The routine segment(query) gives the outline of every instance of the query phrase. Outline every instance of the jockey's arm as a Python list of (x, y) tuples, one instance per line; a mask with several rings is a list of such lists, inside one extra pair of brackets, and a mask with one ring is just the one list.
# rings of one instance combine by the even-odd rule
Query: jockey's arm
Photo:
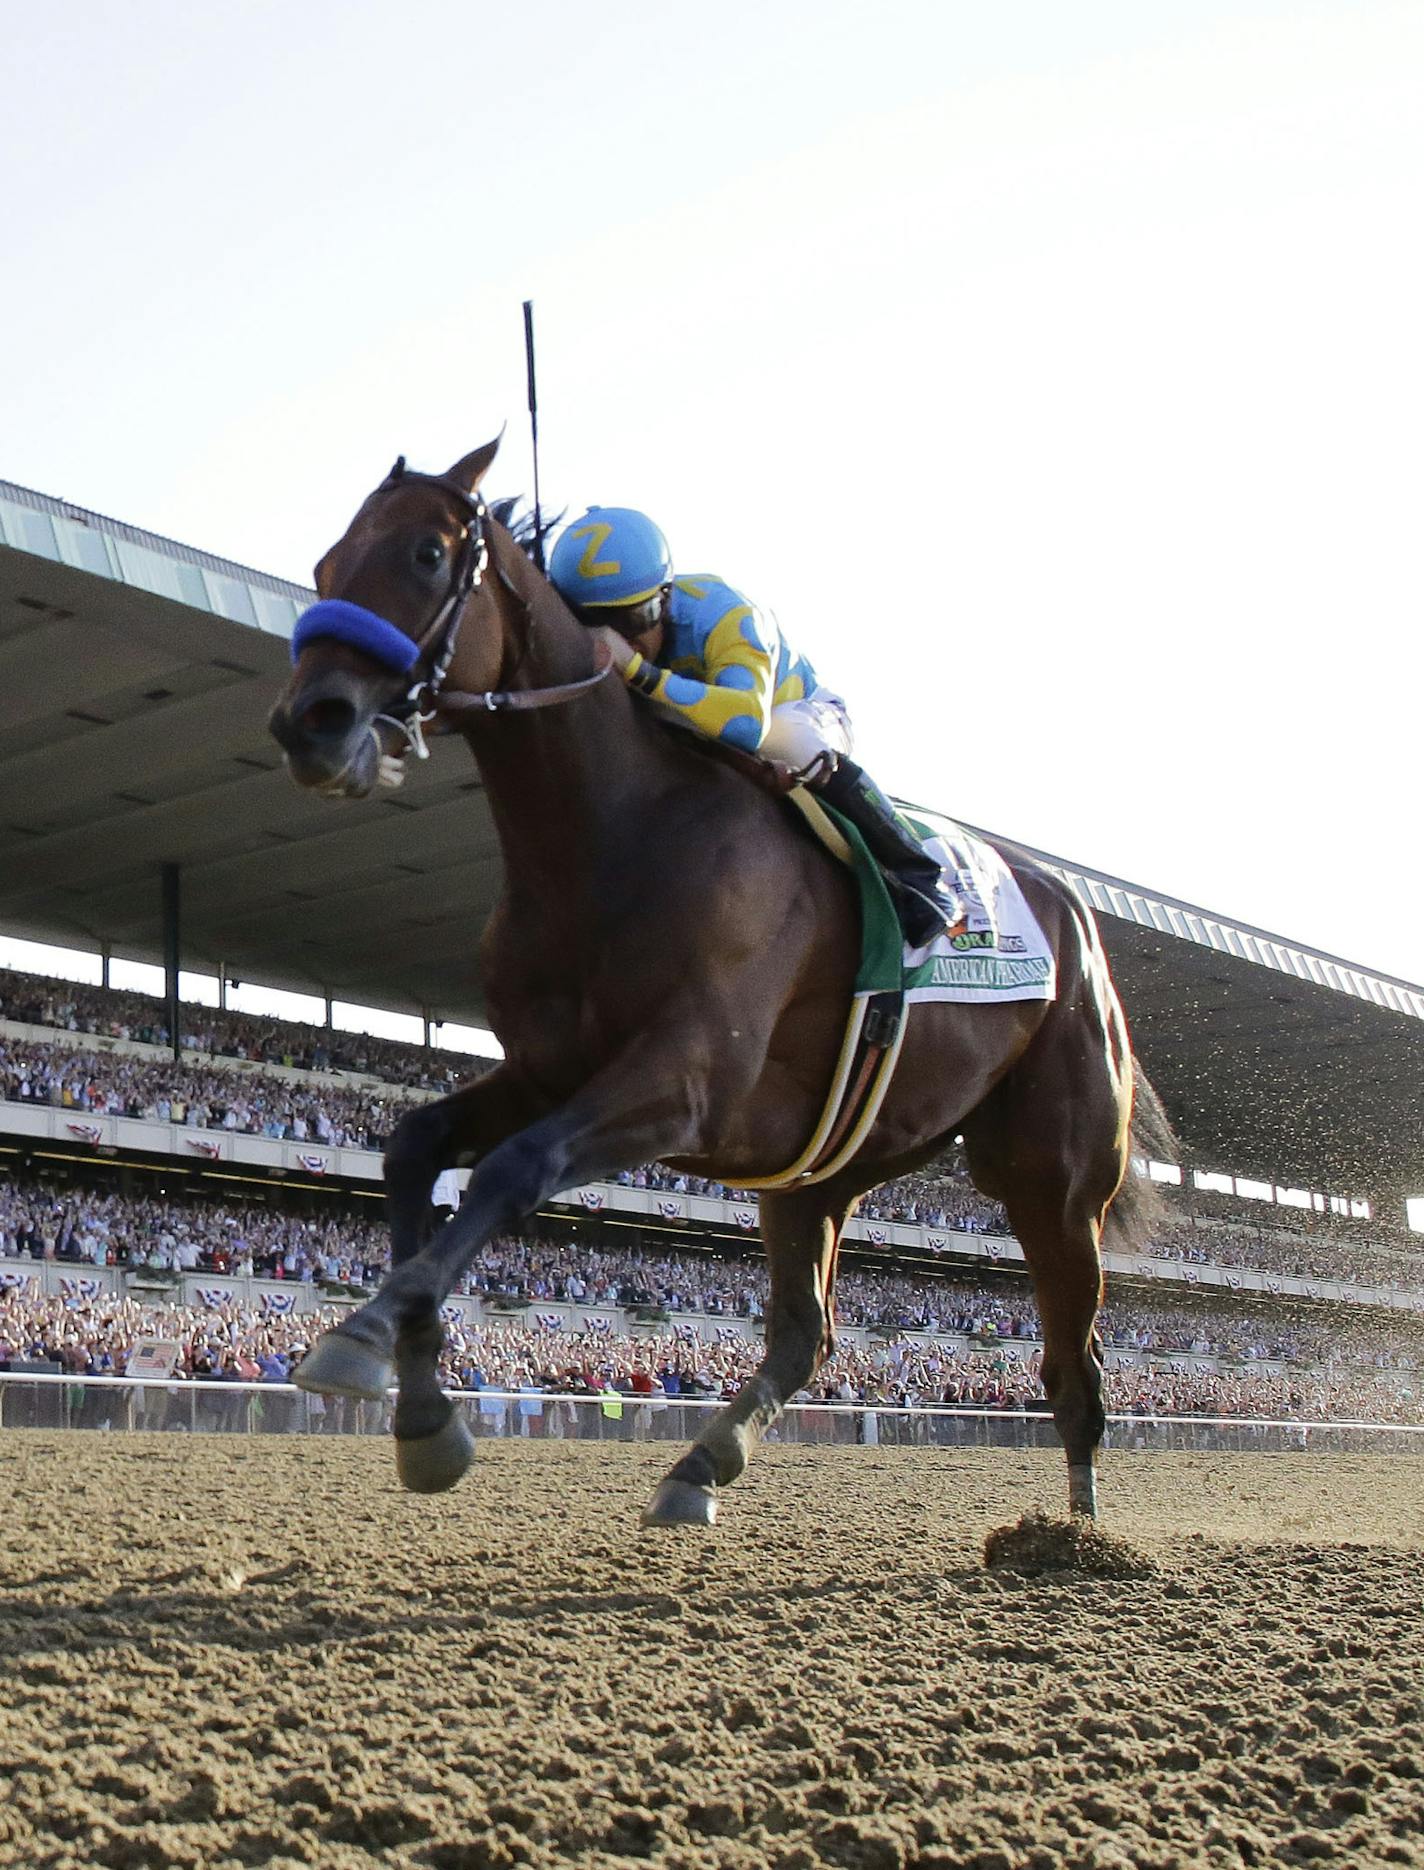
[(725, 613), (706, 636), (698, 675), (660, 667), (635, 652), (622, 672), (629, 685), (682, 716), (689, 724), (708, 736), (749, 752), (758, 750), (768, 731), (775, 688), (777, 650), (774, 629), (751, 605), (742, 603)]

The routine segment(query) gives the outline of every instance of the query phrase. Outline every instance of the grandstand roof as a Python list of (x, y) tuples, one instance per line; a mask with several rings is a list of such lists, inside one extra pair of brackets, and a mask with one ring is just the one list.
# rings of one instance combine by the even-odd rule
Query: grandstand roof
[[(397, 792), (338, 806), (291, 786), (264, 720), (288, 664), (287, 636), (310, 591), (0, 481), (0, 927), (10, 934), (161, 960), (160, 863), (182, 866), (184, 966), (477, 1024), (484, 1017), (474, 963), (477, 934), (500, 886), (500, 857), (478, 778), (458, 747), (445, 746)], [(1424, 1192), (1424, 990), (1052, 857), (1096, 907), (1142, 1057), (1192, 1152), (1210, 1166), (1392, 1200)]]

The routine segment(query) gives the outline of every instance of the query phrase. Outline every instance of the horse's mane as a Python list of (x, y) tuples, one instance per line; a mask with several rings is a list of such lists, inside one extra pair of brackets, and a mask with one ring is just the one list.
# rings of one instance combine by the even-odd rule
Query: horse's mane
[[(526, 507), (521, 510), (522, 497), (517, 495), (490, 501), (489, 515), (508, 531), (521, 550), (532, 562), (536, 562), (536, 529), (533, 509)], [(564, 518), (564, 509), (554, 515), (541, 515), (541, 530), (546, 540)]]

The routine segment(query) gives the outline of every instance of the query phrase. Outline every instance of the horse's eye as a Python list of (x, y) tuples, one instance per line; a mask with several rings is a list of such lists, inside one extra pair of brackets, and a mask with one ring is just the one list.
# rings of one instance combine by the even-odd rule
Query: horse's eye
[(421, 541), (415, 548), (414, 557), (417, 564), (427, 568), (433, 568), (442, 564), (445, 554), (443, 545), (438, 539), (431, 538)]

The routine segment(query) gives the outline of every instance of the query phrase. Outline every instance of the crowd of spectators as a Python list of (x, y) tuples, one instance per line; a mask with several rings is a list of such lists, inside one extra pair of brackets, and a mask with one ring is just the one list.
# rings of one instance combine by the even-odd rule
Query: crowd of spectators
[[(379, 1151), (409, 1101), (483, 1068), (488, 1061), (360, 1035), (184, 1005), (184, 1043), (190, 1054), (181, 1064), (135, 1054), (0, 1037), (0, 1100), (45, 1103), (83, 1117), (116, 1113), (185, 1127)], [(1240, 1203), (1186, 1192), (1168, 1199), (1167, 1216), (1148, 1249), (1157, 1258), (1402, 1289), (1424, 1288), (1424, 1254), (1404, 1236), (1389, 1237), (1377, 1224), (1290, 1209), (1242, 1220)], [(34, 1025), (155, 1044), (167, 1041), (165, 1003), (147, 996), (0, 970), (0, 1016)], [(900, 1178), (865, 1197), (858, 1210), (864, 1219), (992, 1235), (1009, 1234), (1004, 1210), (975, 1191), (962, 1161), (950, 1155), (930, 1172)], [(324, 1276), (359, 1278), (377, 1273), (386, 1260), (382, 1242), (284, 1237), (278, 1243), (277, 1262), (295, 1251), (297, 1267), (317, 1258)], [(654, 1164), (617, 1176), (627, 1186), (718, 1197), (755, 1206), (755, 1194)], [(230, 1059), (292, 1066), (304, 1076), (231, 1069)], [(332, 1075), (356, 1071), (389, 1083), (390, 1090)], [(327, 1274), (325, 1264), (333, 1259), (347, 1271)]]
[(1307, 1279), (1327, 1279), (1400, 1289), (1417, 1289), (1424, 1285), (1424, 1253), (1374, 1238), (1352, 1238), (1324, 1225), (1314, 1232), (1215, 1220), (1174, 1220), (1157, 1229), (1146, 1251), (1163, 1260), (1234, 1267)]
[[(271, 1064), (321, 1073), (354, 1072), (414, 1088), (444, 1090), (488, 1069), (492, 1061), (442, 1048), (429, 1048), (358, 1033), (183, 1003), (180, 1025), (180, 1046), (192, 1054)], [(0, 1019), (164, 1047), (171, 1045), (165, 1001), (142, 993), (79, 984), (0, 969)]]
[(409, 1100), (392, 1087), (389, 1091), (271, 1075), (258, 1070), (239, 1072), (192, 1061), (159, 1061), (127, 1053), (91, 1051), (58, 1043), (24, 1042), (0, 1037), (0, 1098), (10, 1102), (37, 1103), (72, 1112), (78, 1117), (115, 1115), (206, 1131), (219, 1131), (366, 1150), (381, 1150)]
[[(10, 1294), (0, 1299), (0, 1368), (22, 1359), (53, 1363), (75, 1376), (123, 1376), (137, 1344), (162, 1340), (177, 1346), (166, 1374), (170, 1380), (286, 1384), (318, 1330), (334, 1321), (334, 1313), (274, 1316), (232, 1305), (204, 1311), (111, 1298), (82, 1302)], [(762, 1351), (753, 1340), (664, 1330), (638, 1335), (559, 1332), (503, 1321), (449, 1324), (441, 1377), (458, 1389), (583, 1396), (615, 1395), (663, 1402), (727, 1399), (751, 1373)], [(1424, 1415), (1413, 1372), (1385, 1369), (1339, 1355), (1320, 1365), (1222, 1370), (1203, 1362), (1160, 1358), (1124, 1366), (1108, 1355), (1108, 1408), (1138, 1415), (1223, 1415), (1311, 1422), (1348, 1419), (1419, 1425)], [(893, 1408), (934, 1406), (1003, 1412), (1043, 1408), (1040, 1351), (1027, 1345), (948, 1346), (904, 1339), (865, 1347), (843, 1345), (796, 1400)]]
[[(327, 1286), (370, 1286), (389, 1261), (386, 1231), (382, 1224), (335, 1211), (318, 1220), (261, 1204), (182, 1206), (163, 1198), (0, 1182), (0, 1255), (235, 1277), (250, 1275)], [(765, 1260), (631, 1243), (614, 1246), (561, 1229), (493, 1239), (481, 1249), (460, 1289), (495, 1310), (519, 1311), (546, 1302), (623, 1311), (674, 1324), (680, 1318), (761, 1320), (769, 1298)], [(1141, 1294), (1122, 1286), (1111, 1291), (1100, 1320), (1105, 1346), (1128, 1351), (1195, 1355), (1244, 1362), (1350, 1362), (1400, 1370), (1424, 1369), (1424, 1317), (1381, 1310), (1228, 1300), (1195, 1292)], [(1039, 1316), (1027, 1276), (1006, 1271), (985, 1278), (947, 1270), (941, 1275), (845, 1269), (837, 1284), (837, 1317), (843, 1325), (1016, 1343), (1040, 1340)]]

